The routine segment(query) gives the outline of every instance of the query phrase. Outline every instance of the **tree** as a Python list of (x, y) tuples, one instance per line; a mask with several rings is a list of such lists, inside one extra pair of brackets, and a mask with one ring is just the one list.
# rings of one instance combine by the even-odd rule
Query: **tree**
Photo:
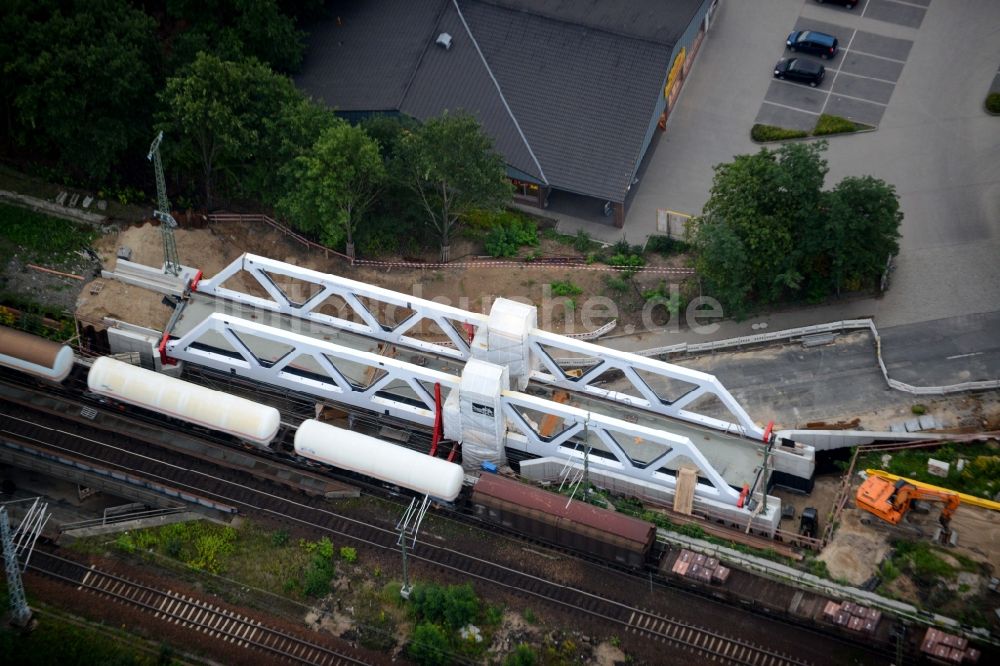
[(498, 210), (511, 199), (512, 187), (507, 177), (503, 160), (493, 149), (492, 142), (481, 130), (476, 120), (470, 115), (464, 114), (446, 115), (431, 119), (412, 133), (405, 136), (400, 146), (399, 177), (417, 194), (428, 223), (440, 241), (442, 261), (448, 261), (451, 236), (463, 216), (473, 209)]
[(748, 305), (750, 282), (744, 278), (748, 272), (747, 252), (742, 239), (727, 222), (716, 216), (701, 216), (695, 220), (690, 240), (696, 252), (695, 268), (708, 294), (718, 299), (727, 313), (739, 317), (745, 316)]
[(827, 213), (826, 236), (828, 240), (827, 253), (830, 258), (832, 285), (838, 295), (844, 288), (857, 289), (868, 280), (878, 277), (885, 268), (888, 257), (898, 252), (899, 228), (903, 217), (894, 187), (871, 176), (844, 178), (827, 196)]
[(821, 142), (788, 144), (774, 151), (763, 149), (756, 154), (738, 156), (730, 163), (717, 165), (710, 196), (701, 216), (692, 222), (691, 239), (697, 252), (696, 267), (704, 285), (734, 314), (741, 315), (750, 303), (769, 304), (783, 298), (805, 296), (812, 301), (823, 300), (832, 290), (838, 293), (843, 287), (857, 289), (883, 268), (888, 255), (897, 251), (901, 215), (893, 188), (872, 177), (846, 178), (831, 191), (822, 190), (827, 166), (821, 155), (828, 144)]
[(450, 646), (446, 635), (440, 627), (434, 624), (425, 622), (416, 626), (411, 634), (408, 649), (409, 656), (418, 664), (422, 666), (433, 666), (452, 663)]
[(310, 151), (295, 160), (294, 189), (283, 199), (280, 207), (298, 227), (305, 229), (318, 229), (325, 245), (335, 245), (346, 239), (347, 254), (354, 257), (354, 234), (359, 222), (373, 202), (385, 179), (385, 167), (377, 144), (360, 128), (339, 120), (323, 132)]
[(53, 156), (65, 174), (90, 183), (101, 183), (129, 150), (140, 151), (142, 142), (147, 149), (151, 135), (149, 125), (158, 75), (159, 55), (155, 39), (155, 21), (125, 0), (7, 0), (0, 11), (0, 56), (4, 65), (0, 85), (6, 119), (3, 129), (16, 144), (28, 149), (36, 157)]
[(821, 141), (814, 144), (798, 143), (783, 146), (776, 151), (762, 150), (755, 154), (737, 156), (733, 162), (717, 165), (708, 203), (704, 206), (703, 215), (713, 217), (729, 227), (741, 240), (745, 249), (745, 272), (740, 277), (748, 283), (749, 291), (758, 302), (772, 303), (791, 290), (796, 290), (802, 279), (800, 268), (802, 253), (801, 241), (818, 226), (815, 221), (824, 178), (828, 168), (820, 156), (827, 144)]
[(171, 42), (171, 65), (175, 69), (193, 62), (199, 52), (211, 53), (223, 60), (237, 61), (253, 57), (281, 72), (296, 72), (301, 64), (304, 51), (304, 33), (296, 29), (294, 17), (286, 15), (276, 0), (167, 0), (167, 13), (181, 29)]
[(322, 133), (339, 121), (335, 114), (327, 107), (303, 96), (299, 95), (280, 107), (275, 113), (265, 115), (261, 120), (260, 138), (254, 160), (248, 165), (242, 182), (244, 193), (276, 207), (285, 195), (295, 187), (296, 169), (295, 159), (309, 152)]
[(265, 118), (279, 112), (286, 104), (293, 103), (301, 97), (288, 79), (274, 73), (265, 65), (254, 59), (238, 62), (224, 61), (213, 55), (200, 53), (194, 62), (178, 76), (169, 78), (159, 97), (165, 109), (159, 115), (159, 128), (179, 144), (171, 152), (174, 164), (183, 169), (188, 162), (200, 165), (206, 207), (212, 208), (215, 178), (220, 171), (237, 180), (258, 157), (266, 160), (268, 155), (257, 156), (256, 152), (265, 132)]

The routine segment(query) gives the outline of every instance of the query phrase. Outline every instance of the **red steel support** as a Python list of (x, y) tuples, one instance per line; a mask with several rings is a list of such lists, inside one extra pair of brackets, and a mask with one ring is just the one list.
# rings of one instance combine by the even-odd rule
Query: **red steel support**
[(429, 454), (435, 457), (437, 448), (441, 438), (442, 424), (442, 411), (441, 388), (440, 383), (435, 383), (435, 417), (433, 431), (432, 445)]

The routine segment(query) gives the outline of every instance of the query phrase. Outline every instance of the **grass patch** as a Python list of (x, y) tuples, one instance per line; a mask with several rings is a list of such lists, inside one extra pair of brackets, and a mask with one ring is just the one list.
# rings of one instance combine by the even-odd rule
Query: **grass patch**
[(958, 571), (936, 553), (938, 549), (926, 542), (920, 541), (900, 541), (894, 542), (894, 553), (891, 560), (892, 564), (897, 570), (907, 572), (916, 583), (924, 587), (930, 587), (934, 585), (941, 579), (953, 579)]
[(809, 136), (808, 131), (787, 129), (781, 127), (757, 123), (753, 125), (751, 129), (751, 139), (758, 142), (769, 142), (790, 139), (803, 138)]
[(819, 118), (812, 132), (812, 136), (821, 136), (833, 134), (850, 133), (865, 129), (870, 129), (870, 126), (855, 122), (842, 117), (829, 114), (822, 114)]
[[(986, 443), (975, 443), (959, 444), (949, 443), (937, 448), (910, 449), (893, 453), (887, 466), (882, 465), (882, 454), (873, 452), (859, 456), (858, 469), (881, 469), (902, 476), (990, 500), (1000, 489), (1000, 451)], [(943, 479), (927, 473), (927, 461), (930, 457), (950, 464), (948, 476)], [(960, 457), (968, 461), (963, 470), (959, 472), (956, 465)]]
[(54, 260), (63, 260), (76, 251), (88, 246), (97, 238), (97, 232), (85, 225), (53, 217), (22, 208), (0, 203), (0, 257), (6, 261), (11, 255), (16, 254), (25, 261), (35, 262), (44, 261), (50, 263)]
[(988, 113), (1000, 115), (1000, 92), (992, 92), (987, 95), (984, 105)]
[[(336, 571), (334, 556), (349, 565), (358, 560), (356, 549), (348, 546), (337, 548), (326, 537), (318, 541), (292, 540), (284, 530), (270, 531), (248, 521), (238, 529), (205, 521), (191, 521), (150, 529), (129, 531), (120, 535), (110, 542), (113, 548), (119, 551), (155, 559), (172, 561), (191, 569), (225, 575), (245, 585), (300, 601), (327, 593)], [(83, 553), (103, 553), (108, 543), (105, 536), (76, 541), (71, 548)]]
[(849, 133), (875, 128), (872, 126), (855, 122), (843, 117), (823, 113), (818, 119), (816, 125), (810, 131), (789, 129), (770, 125), (756, 124), (751, 128), (751, 138), (759, 143), (809, 137)]
[(159, 655), (144, 652), (133, 645), (131, 637), (118, 635), (69, 622), (46, 612), (31, 633), (19, 633), (5, 626), (0, 629), (0, 658), (4, 663), (25, 666), (60, 664), (72, 664), (82, 666), (114, 664), (118, 666), (152, 666), (172, 663), (173, 650), (165, 643), (161, 648)]
[(581, 288), (570, 281), (556, 281), (551, 284), (551, 291), (554, 296), (561, 297), (572, 297), (580, 295), (584, 292)]

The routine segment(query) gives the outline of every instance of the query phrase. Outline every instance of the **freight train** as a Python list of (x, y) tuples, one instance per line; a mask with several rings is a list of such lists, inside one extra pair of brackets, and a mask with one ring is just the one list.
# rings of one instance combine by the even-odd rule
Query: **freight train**
[[(462, 466), (369, 436), (313, 420), (305, 420), (294, 432), (294, 452), (298, 458), (348, 471), (448, 503), (469, 507), (481, 520), (522, 532), (549, 543), (630, 567), (640, 567), (648, 561), (656, 538), (654, 525), (601, 508), (565, 498), (527, 484), (486, 473), (477, 482), (467, 481)], [(280, 430), (280, 414), (275, 408), (105, 357), (94, 360), (87, 374), (88, 391), (106, 400), (129, 405), (226, 434), (263, 449), (272, 444)], [(14, 330), (0, 327), (0, 365), (28, 374), (48, 382), (64, 382), (72, 369), (74, 357), (71, 348)]]
[[(669, 562), (657, 545), (654, 524), (567, 498), (528, 484), (491, 473), (482, 473), (477, 480), (467, 479), (461, 466), (349, 430), (312, 420), (305, 420), (295, 430), (294, 451), (298, 458), (348, 471), (435, 498), (443, 503), (465, 507), (481, 521), (633, 570)], [(89, 391), (115, 403), (131, 405), (227, 434), (262, 449), (270, 447), (280, 430), (280, 414), (271, 407), (104, 357), (94, 361), (86, 377)], [(75, 359), (71, 348), (0, 326), (0, 366), (58, 385), (70, 377)], [(746, 604), (738, 592), (715, 588), (712, 596)], [(827, 601), (826, 608), (840, 609), (849, 605), (822, 598), (817, 603)], [(820, 625), (840, 625), (825, 615)], [(698, 583), (681, 583), (688, 588)]]

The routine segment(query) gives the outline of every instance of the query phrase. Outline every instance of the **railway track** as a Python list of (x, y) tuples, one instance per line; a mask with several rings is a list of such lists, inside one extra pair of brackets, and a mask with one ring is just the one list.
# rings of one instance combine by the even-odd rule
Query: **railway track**
[(35, 551), (28, 568), (44, 575), (143, 612), (160, 620), (203, 633), (211, 638), (230, 643), (236, 647), (268, 654), (290, 662), (323, 666), (342, 666), (367, 663), (354, 657), (268, 626), (256, 620), (222, 607), (172, 591), (153, 587), (42, 551)]
[[(222, 468), (214, 470), (201, 463), (196, 471), (184, 465), (184, 456), (118, 433), (108, 433), (85, 423), (74, 422), (72, 433), (65, 430), (65, 421), (54, 415), (22, 409), (17, 417), (0, 413), (0, 435), (31, 442), (36, 445), (101, 460), (134, 473), (141, 470), (155, 479), (169, 479), (174, 486), (186, 487), (200, 494), (224, 500), (240, 508), (296, 522), (307, 527), (316, 528), (382, 549), (397, 550), (397, 533), (391, 530), (331, 512), (327, 501), (304, 497), (265, 483), (251, 475)], [(555, 582), (426, 542), (418, 542), (410, 553), (413, 559), (507, 588), (516, 593), (541, 599), (621, 626), (624, 632), (636, 634), (720, 663), (776, 666), (805, 664), (806, 662), (735, 637), (726, 636), (701, 627)], [(220, 639), (232, 640), (227, 636), (220, 634)]]
[(429, 559), (418, 541), (413, 554), (414, 558), (425, 559), (428, 563), (449, 568), (462, 573), (521, 593), (557, 603), (569, 609), (582, 612), (605, 621), (621, 625), (625, 631), (681, 649), (716, 663), (740, 666), (804, 666), (810, 662), (696, 625), (592, 594), (576, 588), (565, 586), (522, 572), (453, 551), (435, 548), (433, 553), (434, 559)]

